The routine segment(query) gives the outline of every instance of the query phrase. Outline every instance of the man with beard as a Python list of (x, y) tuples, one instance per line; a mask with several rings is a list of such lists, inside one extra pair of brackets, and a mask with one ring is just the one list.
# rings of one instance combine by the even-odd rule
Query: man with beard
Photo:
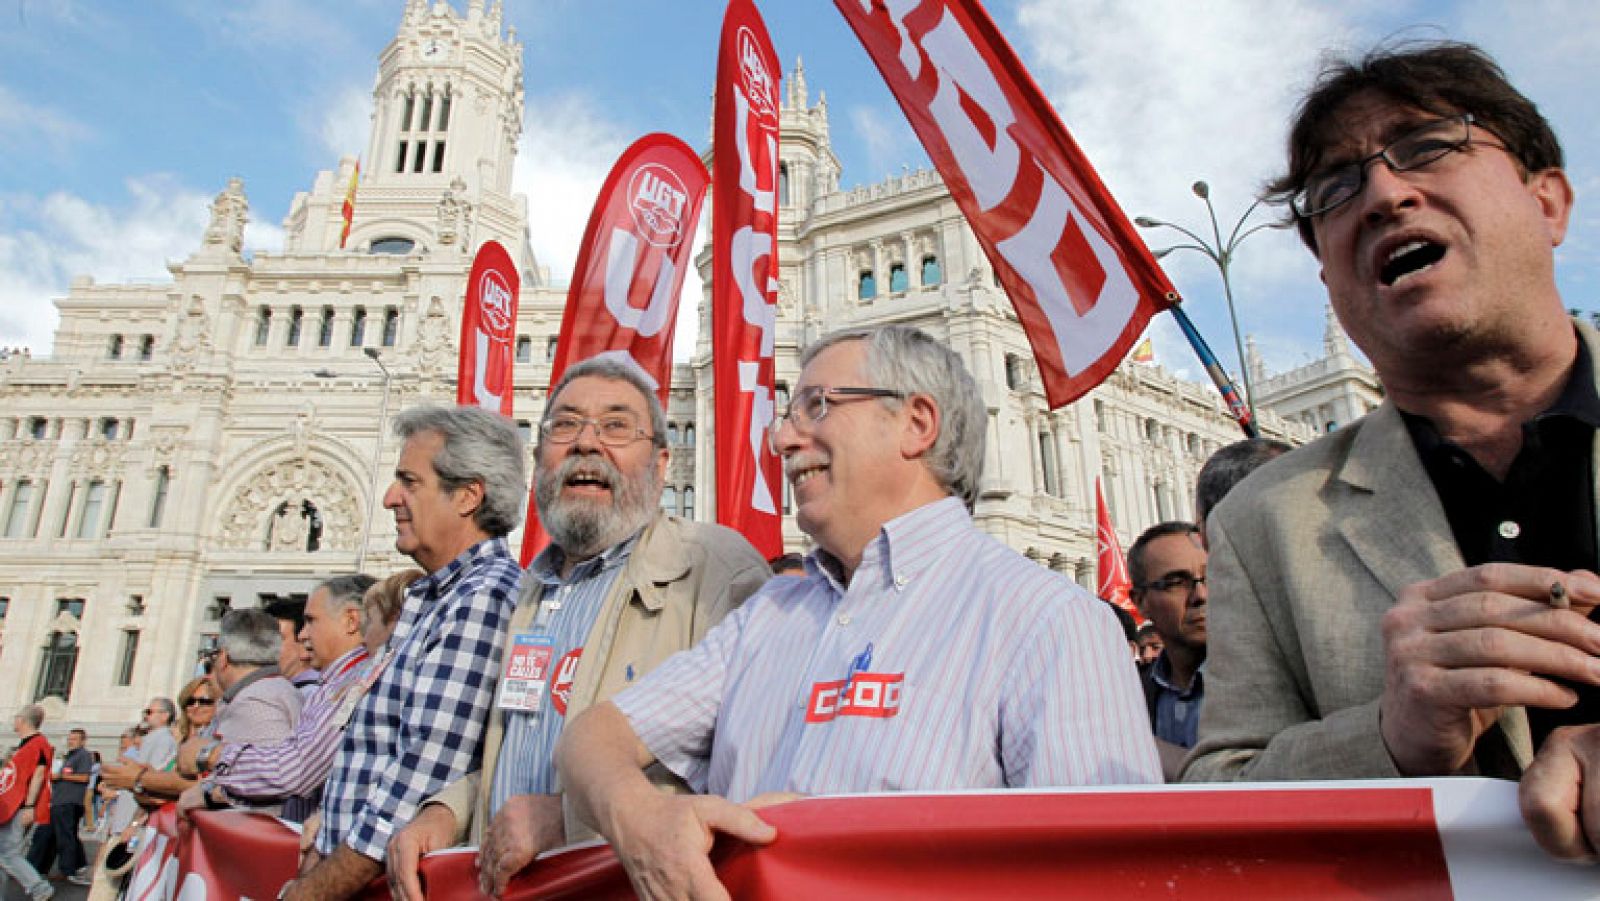
[[(565, 822), (552, 752), (566, 720), (638, 679), (672, 654), (689, 646), (766, 581), (768, 566), (746, 539), (724, 527), (685, 521), (658, 511), (668, 460), (663, 411), (653, 388), (633, 364), (609, 358), (592, 358), (569, 368), (549, 397), (536, 451), (535, 480), (538, 514), (552, 541), (529, 568), (507, 642), (509, 648), (489, 725), (481, 768), (434, 797), (389, 846), (390, 882), (396, 897), (420, 898), (417, 864), (421, 854), (467, 841), (479, 845), (480, 882), (484, 892), (499, 895), (509, 878), (544, 850), (586, 835), (578, 824)], [(651, 775), (660, 786), (685, 791), (682, 781), (660, 768)]]

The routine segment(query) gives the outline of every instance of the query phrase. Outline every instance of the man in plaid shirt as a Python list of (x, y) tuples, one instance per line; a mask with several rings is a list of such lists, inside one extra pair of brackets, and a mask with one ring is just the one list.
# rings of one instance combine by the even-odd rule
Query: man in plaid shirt
[(396, 629), (362, 684), (371, 686), (350, 715), (343, 742), (324, 792), (316, 851), (321, 860), (286, 887), (283, 897), (294, 899), (350, 898), (383, 872), (386, 846), (394, 827), (412, 819), (422, 801), (479, 766), (483, 733), (510, 619), (522, 574), (503, 537), (519, 524), (527, 490), (520, 437), (509, 419), (471, 407), (422, 407), (403, 412), (394, 427), (405, 443), (383, 505), (394, 514), (398, 534), (396, 546), (429, 574), (410, 586)]

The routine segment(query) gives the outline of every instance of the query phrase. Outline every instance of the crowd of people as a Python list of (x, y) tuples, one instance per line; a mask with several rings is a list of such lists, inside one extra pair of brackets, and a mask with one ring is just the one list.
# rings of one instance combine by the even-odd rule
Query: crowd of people
[[(923, 331), (899, 325), (834, 332), (807, 348), (790, 403), (767, 431), (813, 549), (802, 559), (764, 560), (739, 533), (660, 512), (669, 451), (656, 387), (629, 363), (603, 357), (572, 365), (550, 392), (534, 449), (533, 492), (549, 543), (524, 572), (506, 546), (528, 491), (518, 431), (502, 416), (472, 408), (417, 407), (398, 416), (402, 450), (385, 502), (415, 571), (327, 578), (299, 609), (237, 610), (224, 617), (209, 674), (145, 708), (143, 728), (99, 774), (113, 835), (155, 800), (176, 800), (181, 811), (238, 807), (305, 822), (300, 870), (281, 898), (347, 898), (383, 875), (398, 898), (423, 898), (419, 858), (450, 846), (476, 845), (481, 890), (495, 896), (542, 851), (596, 835), (607, 839), (643, 897), (718, 896), (708, 837), (722, 832), (759, 846), (775, 838), (760, 808), (814, 793), (1483, 774), (1520, 780), (1525, 817), (1539, 842), (1558, 858), (1592, 859), (1600, 832), (1600, 794), (1586, 774), (1600, 761), (1600, 683), (1594, 441), (1600, 406), (1593, 360), (1600, 336), (1564, 311), (1553, 268), (1574, 198), (1549, 124), (1485, 54), (1465, 44), (1391, 46), (1329, 68), (1301, 104), (1291, 130), (1289, 171), (1274, 187), (1318, 261), (1336, 314), (1382, 378), (1388, 399), (1377, 411), (1300, 450), (1256, 439), (1224, 448), (1201, 470), (1194, 521), (1158, 523), (1130, 546), (1128, 568), (1143, 629), (1063, 576), (1032, 563), (974, 526), (989, 412), (962, 359)], [(50, 784), (35, 707), (17, 717), (23, 806), (0, 833), (0, 863), (37, 898), (50, 891), (15, 853)], [(51, 820), (81, 816), (87, 763), (79, 733), (48, 805)], [(48, 830), (34, 840), (77, 877), (85, 867), (74, 831)]]

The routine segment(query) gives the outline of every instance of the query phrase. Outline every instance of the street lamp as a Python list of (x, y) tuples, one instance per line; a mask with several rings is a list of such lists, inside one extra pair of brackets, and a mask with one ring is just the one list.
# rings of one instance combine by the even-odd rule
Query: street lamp
[(1213, 236), (1211, 243), (1184, 226), (1146, 216), (1135, 217), (1135, 224), (1143, 228), (1171, 228), (1191, 239), (1192, 243), (1183, 243), (1154, 251), (1154, 256), (1159, 259), (1175, 250), (1186, 249), (1197, 251), (1211, 259), (1218, 269), (1222, 279), (1244, 386), (1246, 402), (1252, 421), (1256, 421), (1253, 389), (1232, 293), (1229, 269), (1238, 247), (1246, 238), (1263, 229), (1279, 229), (1287, 226), (1283, 222), (1264, 222), (1244, 230), (1245, 224), (1265, 199), (1258, 197), (1244, 212), (1232, 229), (1226, 242), (1223, 241), (1207, 182), (1201, 180), (1194, 182), (1191, 189), (1206, 205)]
[[(379, 486), (381, 482), (381, 452), (389, 402), (392, 373), (381, 359), (381, 352), (375, 347), (367, 347), (362, 350), (379, 368), (382, 374), (382, 401), (372, 454), (372, 477), (365, 519), (363, 524), (355, 571), (362, 572), (371, 532)], [(312, 372), (313, 376), (323, 379), (335, 378), (338, 374), (325, 367)]]

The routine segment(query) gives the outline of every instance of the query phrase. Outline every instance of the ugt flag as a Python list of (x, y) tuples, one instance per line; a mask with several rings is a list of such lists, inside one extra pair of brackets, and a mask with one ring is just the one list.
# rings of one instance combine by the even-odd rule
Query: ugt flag
[(470, 271), (463, 308), (458, 373), (457, 404), (464, 406), (476, 406), (511, 416), (513, 400), (513, 347), (520, 279), (510, 256), (499, 242), (488, 241), (479, 250)]

